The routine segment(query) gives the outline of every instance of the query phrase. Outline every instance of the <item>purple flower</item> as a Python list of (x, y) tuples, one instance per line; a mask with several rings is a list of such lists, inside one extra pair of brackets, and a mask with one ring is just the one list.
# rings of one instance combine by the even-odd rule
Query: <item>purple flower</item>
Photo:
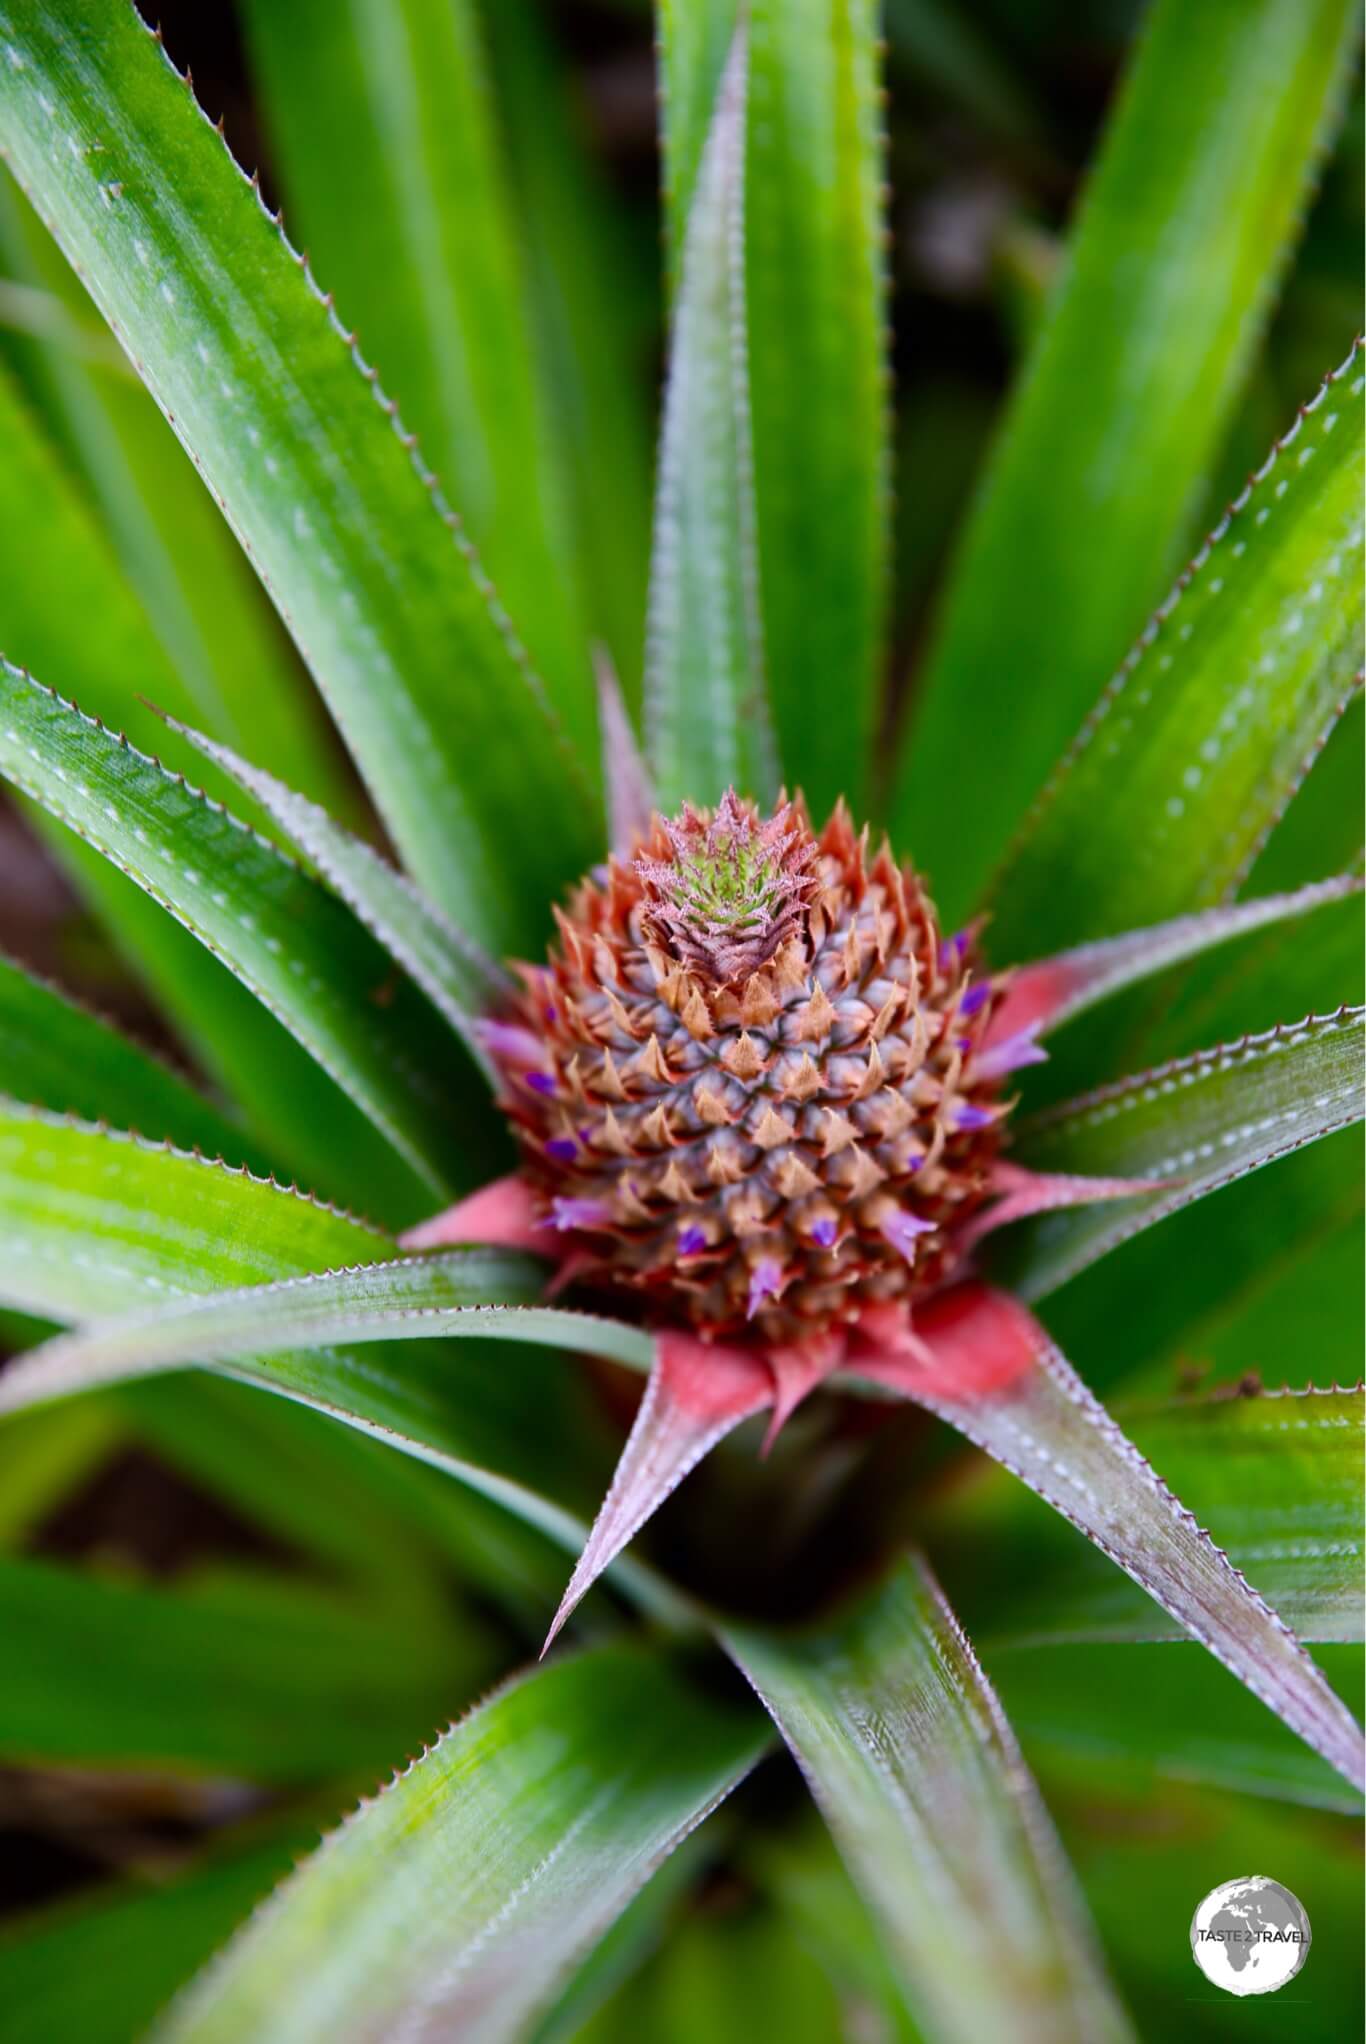
[(561, 1231), (576, 1228), (601, 1228), (609, 1225), (611, 1220), (610, 1208), (601, 1200), (589, 1197), (555, 1197), (551, 1204), (551, 1225)]
[(887, 1215), (879, 1224), (879, 1230), (890, 1245), (910, 1262), (915, 1260), (917, 1238), (935, 1232), (936, 1223), (924, 1219), (904, 1209), (898, 1209)]
[(992, 989), (990, 981), (980, 981), (969, 988), (960, 1002), (960, 1014), (964, 1017), (970, 1017), (978, 1014), (991, 998)]
[(548, 1140), (545, 1145), (546, 1154), (558, 1161), (569, 1162), (574, 1161), (578, 1152), (578, 1146), (573, 1138), (563, 1137), (556, 1137)]
[(483, 1046), (495, 1057), (511, 1065), (542, 1065), (545, 1055), (545, 1047), (532, 1031), (520, 1025), (486, 1020), (475, 1024), (475, 1032)]
[(683, 1257), (690, 1257), (701, 1253), (707, 1246), (707, 1238), (703, 1228), (693, 1224), (682, 1228), (678, 1238), (678, 1254)]
[(954, 1116), (955, 1127), (960, 1130), (977, 1130), (990, 1126), (995, 1117), (992, 1111), (963, 1101), (956, 1109)]
[(747, 1308), (747, 1317), (753, 1318), (766, 1299), (777, 1294), (782, 1284), (782, 1268), (774, 1258), (762, 1258), (753, 1267), (750, 1274)]
[(1018, 1069), (1047, 1061), (1048, 1053), (1034, 1040), (1039, 1026), (1036, 1022), (999, 1042), (974, 1060), (974, 1077), (980, 1079), (995, 1079), (1003, 1077)]
[(831, 1248), (837, 1239), (838, 1225), (835, 1219), (830, 1217), (823, 1217), (815, 1222), (811, 1229), (811, 1239), (823, 1248)]

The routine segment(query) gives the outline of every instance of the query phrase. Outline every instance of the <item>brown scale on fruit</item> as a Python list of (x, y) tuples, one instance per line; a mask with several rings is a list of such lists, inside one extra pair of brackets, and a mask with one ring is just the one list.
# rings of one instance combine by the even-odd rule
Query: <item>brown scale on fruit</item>
[(1005, 1113), (999, 1079), (977, 1070), (997, 991), (982, 975), (972, 932), (945, 939), (916, 875), (856, 833), (842, 804), (817, 837), (799, 801), (767, 818), (729, 794), (717, 810), (654, 821), (648, 842), (585, 879), (571, 899), (546, 967), (521, 967), (524, 990), (512, 1010), (485, 1032), (530, 1181), (549, 1224), (573, 1235), (565, 1274), (602, 1292), (631, 1295), (645, 1319), (732, 1337), (750, 1329), (769, 1344), (791, 1342), (855, 1318), (872, 1303), (917, 1297), (941, 1285), (960, 1257), (954, 1236), (985, 1199)]

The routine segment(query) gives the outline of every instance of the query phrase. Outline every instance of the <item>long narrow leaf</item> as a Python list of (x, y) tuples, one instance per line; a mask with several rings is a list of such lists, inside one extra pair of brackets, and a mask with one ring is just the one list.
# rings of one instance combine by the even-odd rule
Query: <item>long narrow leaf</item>
[(1286, 1028), (1276, 1028), (1136, 1076), (1041, 1115), (1019, 1129), (1021, 1155), (1036, 1169), (1167, 1181), (1150, 1197), (1052, 1214), (1025, 1224), (1005, 1252), (1023, 1297), (1041, 1298), (1132, 1235), (1253, 1170), (1360, 1119), (1365, 1108), (1361, 1063), (1365, 1010), (1345, 1009)]
[(741, 1779), (763, 1751), (765, 1731), (755, 1716), (702, 1698), (656, 1657), (621, 1647), (550, 1666), (504, 1690), (463, 1721), (324, 1842), (172, 2011), (156, 2035), (166, 2044), (208, 2044), (250, 2036), (258, 2044), (300, 2044), (323, 2035), (340, 2044), (379, 2036), (485, 2044), (515, 2035), (548, 2003), (571, 1964), (600, 1937), (662, 1861)]
[[(1363, 493), (1362, 353), (1358, 346), (1324, 385), (1240, 496), (1156, 616), (1087, 724), (1010, 855), (994, 898), (1000, 941), (1007, 947), (1026, 931), (1033, 942), (1097, 937), (1221, 901), (1237, 887), (1348, 699), (1361, 664)], [(1084, 829), (1087, 856), (1075, 856)]]
[(882, 1922), (914, 2010), (929, 2036), (972, 2044), (988, 2036), (1093, 2044), (1128, 2036), (1128, 2028), (1103, 1979), (1082, 1910), (1041, 1802), (993, 1691), (925, 1563), (907, 1561), (870, 1598), (814, 1632), (793, 1636), (731, 1626), (724, 1638), (790, 1744), (856, 1881)]
[[(61, 1321), (88, 1321), (198, 1294), (373, 1262), (393, 1252), (388, 1238), (304, 1196), (197, 1159), (11, 1105), (0, 1112), (0, 1301)], [(577, 1555), (606, 1479), (606, 1455), (580, 1371), (546, 1347), (425, 1340), (391, 1350), (384, 1343), (273, 1356), (235, 1371), (251, 1382), (321, 1411), (460, 1478)], [(677, 1619), (679, 1611), (637, 1566), (618, 1564), (618, 1580)]]
[[(994, 1023), (993, 1033), (1004, 1036), (1037, 1021), (1041, 1031), (1056, 1028), (1130, 985), (1261, 930), (1294, 920), (1362, 892), (1363, 878), (1352, 874), (1307, 885), (1289, 894), (1263, 896), (1135, 930), (1118, 937), (1099, 940), (1020, 967), (1013, 976), (1007, 1004)], [(1276, 939), (1276, 958), (1284, 957), (1284, 942)]]
[(222, 1285), (241, 1285), (382, 1257), (390, 1252), (390, 1237), (312, 1198), (146, 1140), (84, 1125), (37, 1108), (5, 1101), (0, 1111), (0, 1296), (22, 1310), (76, 1321), (135, 1309), (140, 1305)]
[(366, 375), (347, 333), (135, 12), (120, 0), (92, 0), (75, 34), (62, 0), (5, 0), (0, 15), (0, 147), (225, 508), (337, 717), (407, 864), (445, 909), (495, 952), (534, 945), (556, 890), (588, 865), (598, 846), (594, 805), (560, 752), (538, 688), (494, 609), (483, 576), (388, 403)]
[[(891, 1358), (866, 1366), (869, 1376), (934, 1411), (1018, 1477), (1076, 1527), (1351, 1783), (1366, 1787), (1366, 1754), (1358, 1727), (1285, 1623), (1238, 1571), (1137, 1450), (1028, 1313), (1008, 1296), (969, 1284), (943, 1296), (921, 1314), (920, 1331), (936, 1359), (933, 1373)], [(992, 1368), (994, 1389), (973, 1392), (949, 1387), (981, 1383), (985, 1366)]]
[(348, 8), (343, 34), (331, 0), (253, 0), (244, 11), (267, 123), (276, 145), (289, 213), (315, 262), (422, 442), (584, 754), (592, 757), (592, 698), (563, 490), (536, 382), (520, 251), (482, 52), (478, 11), (469, 0), (359, 0)]
[(594, 1315), (536, 1305), (546, 1275), (533, 1259), (506, 1252), (468, 1249), (285, 1280), (279, 1283), (196, 1299), (49, 1341), (12, 1364), (0, 1384), (0, 1412), (156, 1371), (257, 1357), (284, 1346), (303, 1348), (376, 1340), (422, 1340), (445, 1334), (531, 1342), (595, 1353), (644, 1372), (650, 1367), (654, 1344), (641, 1330)]
[[(105, 530), (161, 644), (183, 681), (198, 721), (343, 815), (356, 809), (355, 790), (317, 698), (277, 627), (249, 564), (167, 425), (40, 221), (7, 182), (0, 194), (0, 247), (10, 268), (46, 289), (88, 345), (86, 358), (67, 347), (40, 351), (28, 373), (102, 516)], [(113, 350), (114, 367), (87, 359), (92, 340)], [(43, 662), (12, 643), (5, 650), (44, 672)], [(156, 687), (150, 669), (136, 679), (145, 691)]]
[(242, 1582), (229, 1590), (116, 1584), (35, 1559), (0, 1561), (0, 1620), (7, 1642), (5, 1683), (0, 1686), (0, 1755), (12, 1761), (91, 1765), (165, 1765), (273, 1782), (320, 1781), (345, 1771), (383, 1766), (427, 1733), (489, 1673), (488, 1645), (452, 1626), (422, 1630), (404, 1625), (401, 1606), (387, 1618), (358, 1613), (307, 1588), (267, 1580)]
[(492, 1070), (473, 1026), (506, 989), (506, 978), (402, 875), (319, 806), (215, 741), (170, 720), (173, 728), (257, 801), (299, 852), (317, 867), (325, 881), (350, 907), (397, 964), (416, 983), (462, 1037), (477, 1062), (490, 1077)]
[(167, 1138), (183, 1148), (197, 1147), (239, 1162), (245, 1142), (240, 1132), (172, 1068), (125, 1037), (110, 1025), (0, 954), (0, 1074), (9, 1093), (32, 1104), (93, 1119), (103, 1116), (155, 1138)]
[(118, 866), (222, 960), (368, 1114), (420, 1178), (436, 1190), (469, 1178), (471, 1161), (461, 1156), (458, 1093), (451, 1084), (443, 1024), (423, 997), (393, 967), (383, 950), (333, 895), (225, 810), (6, 663), (0, 663), (0, 773)]
[[(881, 204), (882, 158), (877, 9), (870, 0), (761, 0), (747, 8), (751, 101), (746, 170), (746, 319), (752, 370), (754, 472), (761, 608), (779, 750), (788, 783), (801, 787), (818, 815), (843, 795), (859, 809), (877, 711), (888, 542), (887, 386)], [(742, 14), (735, 0), (704, 6), (666, 4), (660, 9), (662, 86), (672, 236), (683, 247), (700, 149), (696, 115), (705, 123), (720, 73), (720, 27)]]
[[(1217, 1526), (1226, 1551), (1303, 1640), (1336, 1643), (1363, 1639), (1363, 1505), (1360, 1477), (1366, 1410), (1362, 1392), (1311, 1388), (1245, 1395), (1232, 1387), (1222, 1394), (1153, 1405), (1117, 1402), (1113, 1409), (1138, 1447), (1203, 1524)], [(1181, 1639), (1183, 1629), (1096, 1554), (1059, 1532), (1051, 1541), (1037, 1523), (1042, 1514), (1014, 1485), (995, 1494), (995, 1509), (955, 1528), (951, 1512), (943, 1530), (981, 1558), (987, 1550), (998, 1558), (993, 1572), (980, 1571), (966, 1608), (983, 1647)], [(1032, 1556), (1026, 1571), (998, 1557)]]
[[(414, 1180), (388, 1144), (270, 1014), (205, 950), (125, 877), (63, 827), (37, 811), (33, 820), (57, 859), (189, 1049), (247, 1116), (257, 1153), (279, 1169), (379, 1210), (397, 1223), (412, 1217)], [(149, 690), (170, 710), (192, 717), (194, 700), (132, 595), (102, 529), (32, 408), (0, 367), (0, 556), (24, 566), (0, 579), (0, 653), (20, 662), (144, 747), (157, 744), (158, 723), (135, 698), (135, 690)]]
[(651, 767), (662, 807), (717, 801), (730, 785), (765, 802), (776, 792), (777, 771), (770, 731), (756, 558), (743, 264), (747, 61), (745, 39), (738, 33), (725, 67), (688, 225), (672, 337), (656, 490), (646, 683), (646, 728)]
[(653, 425), (642, 366), (655, 334), (654, 265), (642, 263), (622, 200), (592, 156), (593, 130), (574, 69), (561, 63), (555, 29), (536, 0), (500, 0), (482, 10), (498, 98), (512, 144), (508, 156), (527, 253), (535, 328), (550, 409), (561, 438), (585, 603), (633, 703), (639, 703), (648, 564)]
[[(1192, 504), (1217, 452), (1302, 209), (1309, 179), (1340, 100), (1357, 30), (1354, 10), (1342, 0), (1212, 0), (1195, 14), (1182, 0), (1161, 0), (1152, 8), (1073, 233), (1068, 259), (964, 540), (899, 775), (892, 821), (907, 848), (934, 846), (937, 896), (953, 919), (970, 907), (1043, 780), (1166, 587), (1188, 542)], [(1010, 744), (961, 748), (965, 705), (979, 731), (1009, 728)]]

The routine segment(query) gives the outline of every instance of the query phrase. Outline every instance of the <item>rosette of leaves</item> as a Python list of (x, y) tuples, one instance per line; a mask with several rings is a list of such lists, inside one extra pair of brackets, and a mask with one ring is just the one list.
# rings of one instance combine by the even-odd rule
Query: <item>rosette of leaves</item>
[[(1362, 1397), (1336, 1385), (1357, 1173), (1336, 1133), (1362, 1114), (1352, 753), (1362, 620), (1362, 356), (1350, 337), (1191, 553), (1202, 503), (1354, 57), (1352, 10), (1325, 0), (1153, 8), (965, 528), (892, 757), (880, 744), (890, 561), (880, 49), (872, 5), (673, 0), (659, 10), (669, 336), (651, 522), (600, 191), (573, 146), (534, 14), (421, 1), (244, 9), (266, 111), (318, 265), (299, 251), (126, 0), (0, 0), (0, 148), (19, 188), (3, 227), (23, 306), (50, 338), (7, 368), (0, 768), (195, 1058), (194, 1082), (19, 966), (0, 967), (0, 1289), (22, 1349), (0, 1380), (10, 1510), (2, 1750), (48, 1764), (227, 1776), (274, 1792), (174, 1880), (71, 1905), (0, 1942), (0, 1982), (24, 2034), (266, 2040), (786, 2034), (1095, 2040), (1131, 2034), (1089, 1914), (1199, 1900), (1124, 1824), (1153, 1781), (1248, 1798), (1250, 1859), (1262, 1799), (1351, 1811), (1363, 1770), (1337, 1649), (1361, 1636), (1355, 1456)], [(149, 1440), (301, 1557), (290, 1573), (151, 1586), (34, 1558), (21, 1534), (52, 1498), (129, 1433)], [(1175, 1396), (1171, 1358), (1202, 1344), (1287, 1381)], [(373, 1790), (286, 1874), (308, 1789), (343, 1778)], [(256, 570), (358, 770), (353, 782), (254, 598)], [(1069, 1873), (1025, 1750), (1080, 1839), (1086, 1894)], [(190, 461), (107, 351), (56, 244)], [(376, 1762), (421, 1751), (375, 1791)]]

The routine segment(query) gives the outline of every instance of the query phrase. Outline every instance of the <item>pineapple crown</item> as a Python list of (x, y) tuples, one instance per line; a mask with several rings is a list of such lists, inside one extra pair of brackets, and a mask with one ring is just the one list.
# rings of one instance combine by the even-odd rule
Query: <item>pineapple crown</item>
[(669, 861), (641, 856), (633, 864), (645, 890), (644, 920), (659, 941), (681, 960), (704, 971), (720, 985), (748, 977), (766, 963), (795, 932), (820, 883), (814, 870), (817, 842), (786, 802), (767, 820), (729, 789), (712, 815), (685, 804), (679, 818), (662, 823), (674, 857)]

